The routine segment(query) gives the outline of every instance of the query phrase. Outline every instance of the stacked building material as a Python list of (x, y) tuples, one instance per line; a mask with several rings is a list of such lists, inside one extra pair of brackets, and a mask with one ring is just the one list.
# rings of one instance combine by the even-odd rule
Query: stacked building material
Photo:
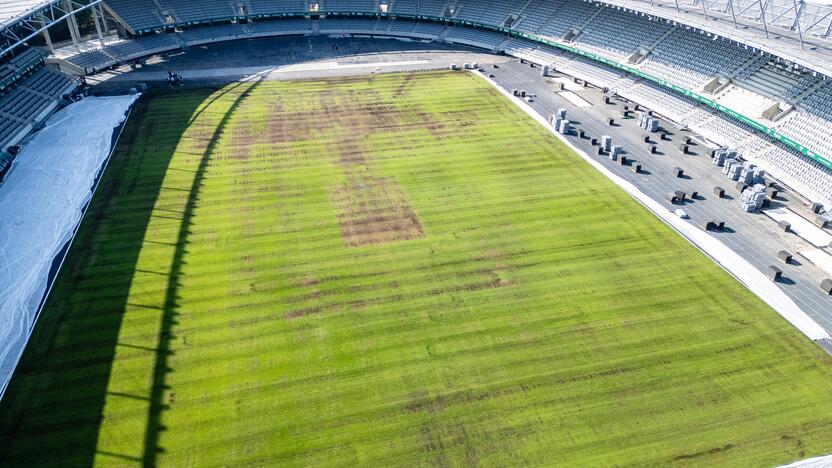
[(612, 146), (612, 137), (607, 135), (603, 135), (601, 138), (601, 147), (602, 147), (604, 151), (610, 151)]
[(652, 117), (646, 113), (640, 113), (638, 121), (640, 127), (652, 133), (658, 132), (659, 127), (659, 119)]
[(754, 212), (758, 210), (763, 206), (763, 202), (765, 199), (766, 187), (762, 184), (756, 184), (746, 189), (741, 193), (740, 198), (743, 210), (747, 212)]
[(558, 130), (561, 122), (562, 122), (563, 118), (556, 113), (557, 114), (552, 114), (550, 118), (550, 123), (555, 130)]
[(755, 169), (754, 165), (748, 163), (744, 163), (741, 169), (738, 181), (742, 182), (746, 184), (751, 185), (754, 183)]
[(727, 175), (729, 179), (734, 181), (738, 181), (740, 176), (741, 172), (743, 166), (741, 162), (734, 158), (726, 159), (725, 164), (723, 168), (723, 173)]

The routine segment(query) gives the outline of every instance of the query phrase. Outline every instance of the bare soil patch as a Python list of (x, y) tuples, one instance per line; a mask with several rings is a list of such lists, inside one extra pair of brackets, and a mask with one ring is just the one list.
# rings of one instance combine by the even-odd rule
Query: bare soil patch
[(393, 179), (364, 176), (351, 179), (348, 184), (338, 188), (332, 194), (332, 199), (337, 211), (338, 221), (345, 244), (350, 247), (394, 241), (415, 239), (425, 236), (422, 227), (415, 213), (407, 202), (405, 194)]

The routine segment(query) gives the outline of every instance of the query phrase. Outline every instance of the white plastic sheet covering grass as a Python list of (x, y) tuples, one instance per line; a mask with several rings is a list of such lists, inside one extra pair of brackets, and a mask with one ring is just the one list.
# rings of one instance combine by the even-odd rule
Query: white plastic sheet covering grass
[(35, 321), (39, 306), (47, 289), (48, 276), (54, 260), (73, 235), (80, 222), (83, 210), (91, 198), (96, 177), (110, 153), (114, 130), (125, 118), (127, 111), (138, 96), (119, 96), (115, 97), (89, 97), (68, 106), (51, 117), (46, 126), (23, 147), (5, 181), (0, 186), (0, 390), (5, 388), (25, 346)]
[(826, 456), (821, 456), (794, 462), (790, 464), (781, 466), (781, 468), (827, 468), (832, 466), (832, 455), (828, 455)]

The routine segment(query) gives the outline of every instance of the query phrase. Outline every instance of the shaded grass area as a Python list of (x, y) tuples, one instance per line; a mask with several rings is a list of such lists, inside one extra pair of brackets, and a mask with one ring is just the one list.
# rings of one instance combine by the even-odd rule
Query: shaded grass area
[(498, 464), (759, 466), (832, 452), (832, 375), (829, 358), (765, 305), (475, 76), (443, 72), (300, 82), (243, 83), (216, 90), (192, 90), (142, 99), (108, 170), (6, 398), (0, 404), (0, 464), (112, 465), (325, 464)]

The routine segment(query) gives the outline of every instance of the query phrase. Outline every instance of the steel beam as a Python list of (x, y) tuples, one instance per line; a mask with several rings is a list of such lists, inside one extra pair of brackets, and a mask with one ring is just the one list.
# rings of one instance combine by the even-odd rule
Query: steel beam
[(70, 21), (71, 16), (85, 10), (101, 4), (103, 0), (55, 0), (40, 6), (37, 10), (33, 10), (21, 16), (17, 21), (8, 23), (0, 28), (0, 56), (4, 56), (42, 33), (49, 28), (63, 21)]
[(762, 2), (762, 0), (758, 0), (758, 2), (760, 6), (760, 12), (765, 33), (766, 38), (769, 38), (769, 33), (767, 25), (767, 23), (765, 15), (765, 8)]
[(731, 12), (731, 14), (735, 29), (738, 29), (738, 26), (736, 17), (735, 12), (733, 6), (733, 0), (728, 0), (728, 2), (727, 2)]
[(798, 9), (797, 0), (793, 0), (793, 4), (795, 9), (795, 23), (797, 28), (801, 49), (805, 49), (803, 40), (802, 29), (800, 23), (800, 17), (802, 10), (803, 12), (804, 3), (801, 1), (800, 7)]

